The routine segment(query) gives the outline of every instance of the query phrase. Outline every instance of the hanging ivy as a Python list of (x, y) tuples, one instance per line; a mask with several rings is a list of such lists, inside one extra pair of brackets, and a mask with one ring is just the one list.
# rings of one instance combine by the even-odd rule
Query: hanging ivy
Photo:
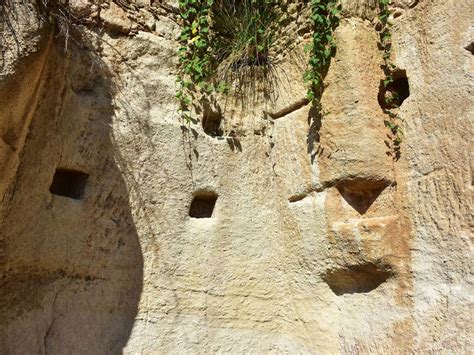
[(309, 68), (304, 75), (305, 82), (309, 84), (307, 95), (307, 99), (318, 105), (323, 88), (323, 78), (329, 66), (331, 58), (335, 55), (336, 45), (334, 38), (333, 33), (339, 22), (340, 7), (335, 0), (311, 0), (311, 18), (313, 29), (312, 43), (306, 46), (305, 50), (310, 52), (309, 64)]
[(199, 90), (205, 92), (209, 92), (213, 89), (206, 79), (208, 78), (211, 72), (211, 58), (209, 50), (209, 12), (214, 0), (179, 0), (180, 15), (182, 22), (182, 29), (180, 37), (181, 46), (179, 50), (179, 58), (180, 72), (177, 80), (179, 87), (176, 96), (180, 103), (181, 118), (188, 123), (191, 120), (190, 109), (195, 93)]
[(384, 94), (383, 99), (388, 107), (382, 108), (388, 117), (384, 121), (385, 126), (390, 129), (393, 138), (390, 147), (391, 153), (395, 159), (398, 159), (400, 155), (400, 145), (402, 142), (403, 136), (403, 132), (400, 125), (401, 119), (397, 113), (392, 110), (399, 108), (398, 107), (399, 98), (397, 92), (390, 90), (391, 87), (394, 82), (394, 74), (398, 69), (396, 65), (391, 62), (392, 46), (391, 24), (389, 21), (390, 12), (389, 5), (390, 0), (379, 0), (379, 14), (378, 18), (379, 22), (379, 28), (380, 44), (383, 51), (383, 61), (384, 59), (383, 69), (385, 77), (382, 83), (384, 90), (389, 92), (389, 95)]

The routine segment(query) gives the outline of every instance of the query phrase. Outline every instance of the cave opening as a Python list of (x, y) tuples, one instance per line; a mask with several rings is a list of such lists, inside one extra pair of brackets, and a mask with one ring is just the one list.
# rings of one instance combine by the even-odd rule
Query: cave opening
[(389, 88), (391, 91), (396, 93), (396, 99), (395, 103), (397, 106), (401, 106), (404, 101), (410, 96), (408, 79), (405, 74), (404, 76), (399, 77), (394, 79)]
[(394, 80), (386, 85), (381, 80), (379, 92), (378, 99), (380, 105), (384, 110), (396, 108), (401, 106), (406, 99), (410, 96), (410, 92), (409, 83), (405, 70), (398, 70), (392, 73), (393, 79)]

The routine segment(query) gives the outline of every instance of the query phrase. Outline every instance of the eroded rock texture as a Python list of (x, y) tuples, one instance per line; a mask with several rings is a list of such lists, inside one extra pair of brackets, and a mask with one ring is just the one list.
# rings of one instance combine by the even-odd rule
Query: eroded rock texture
[(307, 5), (289, 2), (289, 18), (296, 29), (289, 41), (281, 36), (283, 50), (276, 54), (269, 92), (255, 88), (255, 96), (247, 102), (236, 96), (205, 103), (194, 124), (181, 126), (175, 100), (179, 27), (175, 3), (141, 1), (94, 4), (81, 0), (70, 2), (70, 10), (82, 25), (72, 29), (67, 41), (45, 21), (40, 5), (9, 1), (1, 7), (2, 58), (0, 80), (0, 353), (267, 353), (392, 353), (430, 351), (472, 353), (472, 319), (471, 212), (472, 176), (470, 153), (473, 111), (472, 1), (402, 0), (392, 3), (394, 63), (404, 72), (397, 90), (406, 92), (399, 111), (405, 135), (398, 161), (387, 153), (385, 115), (380, 103), (380, 83), (384, 76), (376, 26), (377, 1), (344, 0), (341, 23), (336, 31), (337, 51), (326, 76), (322, 101), (324, 117), (321, 121), (304, 98), (306, 89), (301, 78), (307, 61), (302, 47), (307, 43)]

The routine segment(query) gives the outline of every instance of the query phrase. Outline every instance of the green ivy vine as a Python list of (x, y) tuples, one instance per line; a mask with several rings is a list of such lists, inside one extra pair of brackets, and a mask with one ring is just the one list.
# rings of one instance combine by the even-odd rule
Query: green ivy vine
[(211, 57), (209, 51), (209, 19), (208, 15), (214, 0), (179, 0), (180, 17), (183, 25), (180, 37), (181, 46), (179, 49), (179, 64), (180, 72), (177, 80), (179, 87), (176, 96), (180, 103), (181, 118), (188, 123), (191, 121), (190, 108), (194, 98), (197, 89), (207, 92), (212, 91), (211, 85), (205, 80), (209, 77), (211, 70)]
[(398, 108), (397, 102), (399, 101), (398, 93), (389, 90), (394, 81), (394, 72), (398, 69), (396, 65), (391, 62), (392, 46), (391, 24), (389, 21), (390, 12), (389, 7), (390, 0), (379, 0), (379, 26), (380, 44), (383, 51), (383, 69), (385, 77), (382, 84), (386, 92), (391, 92), (388, 96), (385, 92), (383, 98), (387, 106), (384, 110), (388, 117), (384, 122), (385, 126), (390, 129), (393, 138), (390, 148), (392, 154), (397, 160), (400, 154), (400, 144), (402, 143), (403, 133), (400, 123), (401, 119), (397, 113), (392, 110)]
[(319, 101), (323, 88), (323, 78), (332, 58), (335, 54), (336, 48), (333, 33), (339, 22), (340, 7), (335, 0), (311, 0), (311, 20), (313, 27), (312, 43), (306, 46), (305, 50), (310, 52), (309, 64), (309, 68), (304, 75), (304, 81), (309, 84), (307, 95), (307, 99), (317, 105), (319, 105)]

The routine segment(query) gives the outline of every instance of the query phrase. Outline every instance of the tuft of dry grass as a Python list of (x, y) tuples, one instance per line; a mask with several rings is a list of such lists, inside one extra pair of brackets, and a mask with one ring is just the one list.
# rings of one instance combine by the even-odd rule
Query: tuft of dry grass
[(273, 65), (272, 50), (275, 40), (279, 16), (278, 0), (216, 0), (210, 14), (210, 35), (211, 51), (215, 67), (215, 81), (229, 83), (234, 96), (247, 99), (254, 99), (260, 94), (267, 95), (271, 88), (271, 79), (274, 69)]

